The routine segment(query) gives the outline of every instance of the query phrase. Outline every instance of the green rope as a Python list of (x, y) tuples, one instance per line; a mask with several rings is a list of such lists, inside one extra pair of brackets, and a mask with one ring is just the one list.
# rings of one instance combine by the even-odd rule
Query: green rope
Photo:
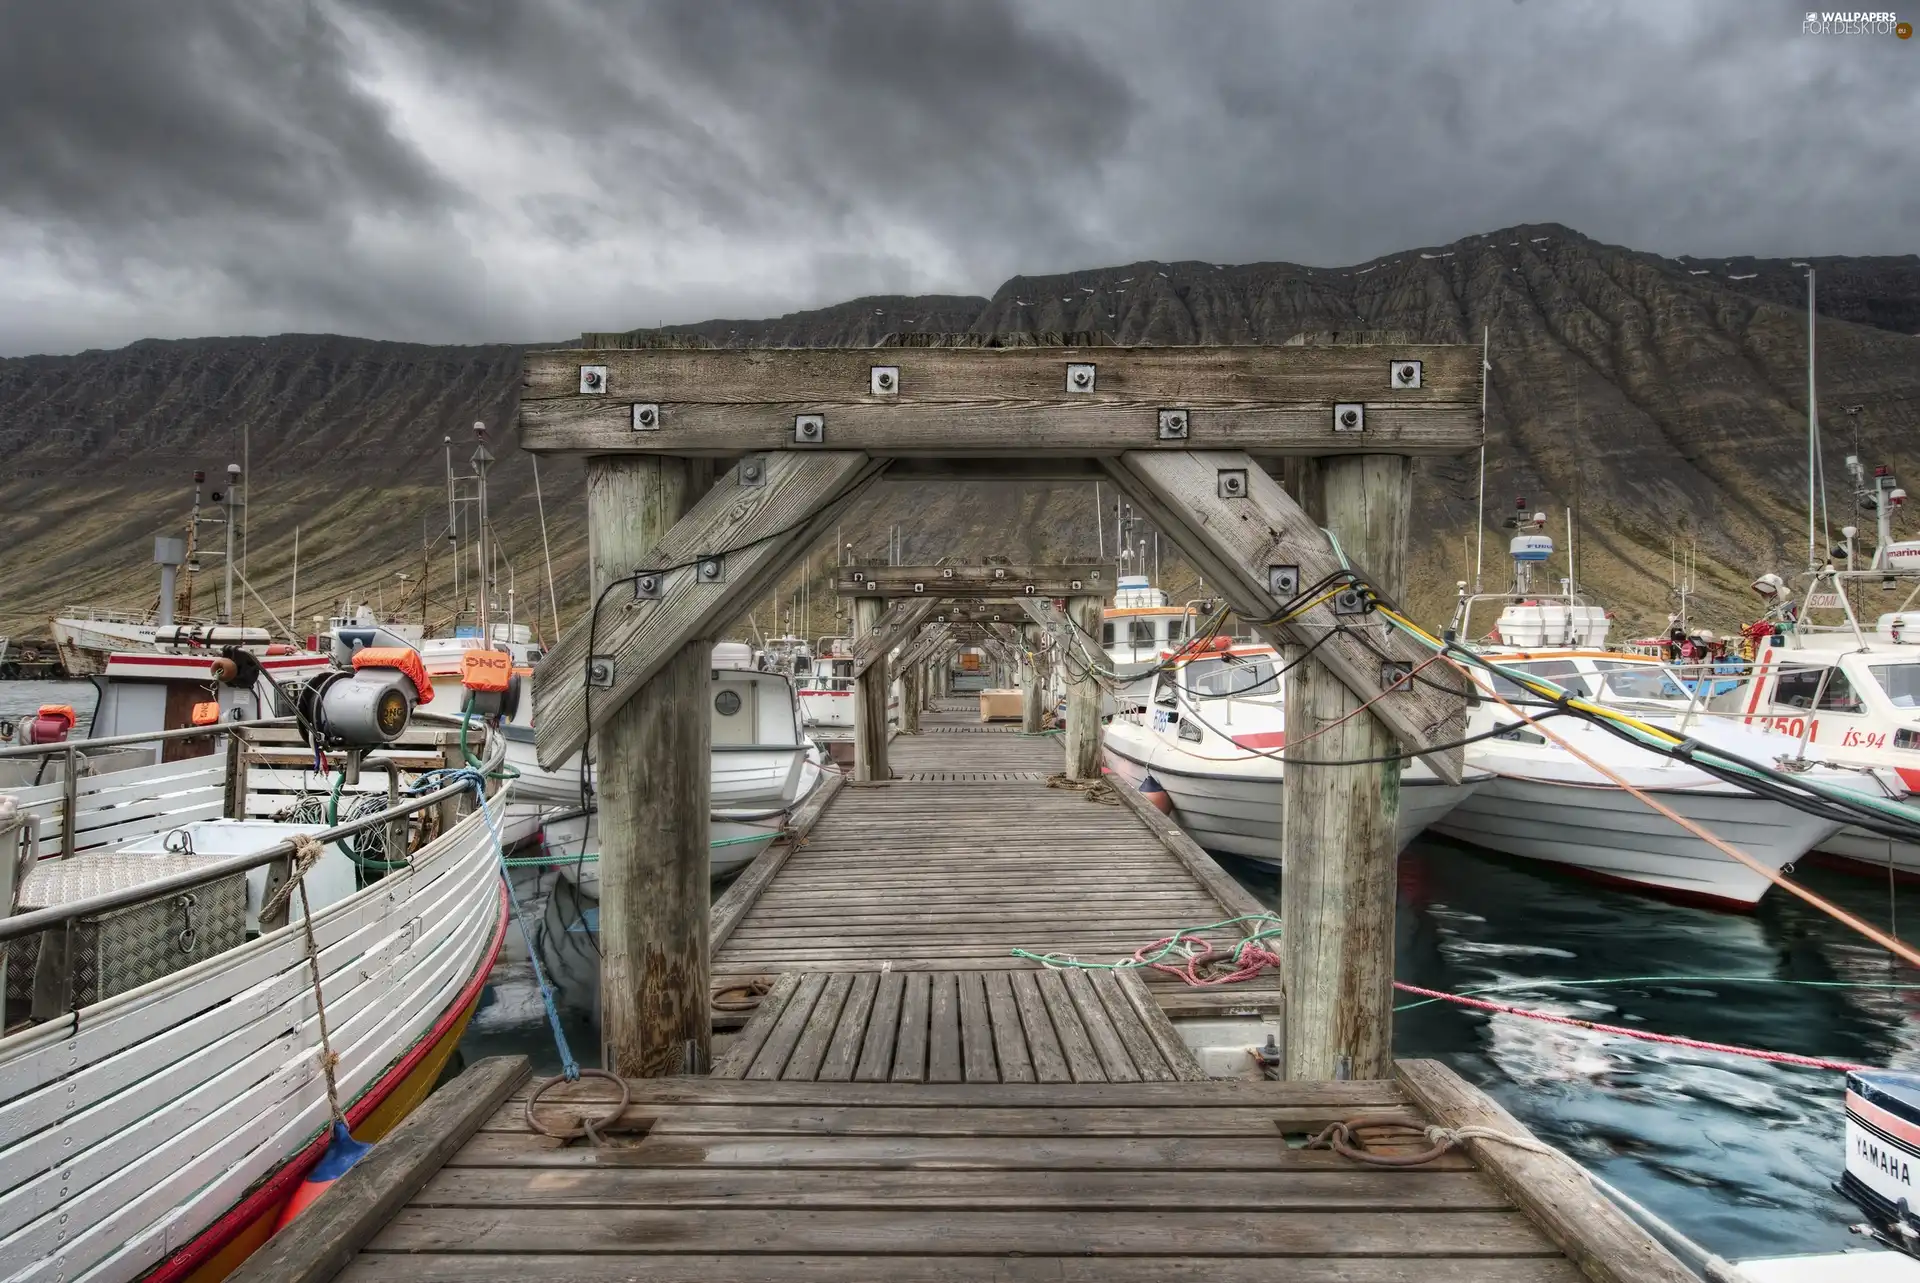
[[(1262, 922), (1275, 924), (1269, 929), (1255, 932), (1244, 937), (1235, 946), (1231, 960), (1238, 964), (1246, 948), (1281, 934), (1280, 920), (1277, 915), (1270, 913), (1237, 916), (1211, 924), (1183, 927), (1169, 934), (1159, 949), (1147, 957), (1128, 959), (1113, 963), (1086, 962), (1056, 953), (1036, 953), (1016, 947), (1011, 952), (1013, 956), (1050, 967), (1066, 967), (1087, 970), (1107, 970), (1112, 971), (1143, 968), (1176, 955), (1178, 943), (1183, 937), (1248, 922)], [(1183, 960), (1184, 952), (1178, 955)]]
[[(1552, 978), (1506, 982), (1457, 990), (1458, 995), (1469, 996), (1513, 990), (1561, 987), (1589, 987), (1634, 984), (1677, 983), (1744, 983), (1794, 985), (1806, 987), (1856, 989), (1909, 990), (1920, 989), (1920, 984), (1885, 982), (1821, 981), (1750, 975), (1657, 975), (1585, 979), (1558, 979)], [(1392, 1010), (1397, 1013), (1444, 1001), (1435, 997), (1395, 1006)]]

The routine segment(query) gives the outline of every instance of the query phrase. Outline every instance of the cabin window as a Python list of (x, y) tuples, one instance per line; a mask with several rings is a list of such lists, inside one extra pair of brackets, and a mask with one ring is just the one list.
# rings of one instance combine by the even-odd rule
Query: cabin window
[(1920, 663), (1909, 662), (1900, 664), (1872, 665), (1869, 670), (1874, 680), (1886, 694), (1895, 707), (1903, 709), (1920, 709)]
[(1816, 668), (1807, 669), (1783, 670), (1777, 678), (1772, 702), (1778, 706), (1806, 709), (1812, 709), (1818, 693), (1823, 670)]
[(1205, 668), (1195, 664), (1188, 669), (1188, 688), (1201, 698), (1216, 698), (1234, 695), (1256, 695), (1278, 693), (1278, 674), (1274, 663), (1266, 658), (1253, 662), (1229, 663), (1224, 660), (1210, 661)]
[(1552, 682), (1576, 697), (1590, 697), (1592, 692), (1587, 679), (1570, 660), (1553, 660), (1508, 666)]
[(1170, 645), (1175, 645), (1183, 641), (1186, 636), (1187, 620), (1182, 617), (1173, 619), (1168, 623), (1167, 640)]
[(1658, 700), (1688, 700), (1690, 695), (1662, 669), (1651, 665), (1617, 664), (1602, 662), (1600, 666), (1605, 672), (1605, 689), (1608, 696), (1621, 699)]
[(1828, 679), (1818, 699), (1816, 707), (1822, 711), (1846, 713), (1858, 713), (1862, 711), (1862, 703), (1843, 671), (1837, 668), (1829, 670)]
[(1129, 622), (1129, 643), (1135, 648), (1152, 648), (1155, 644), (1154, 624), (1150, 619), (1136, 619)]
[(1111, 621), (1105, 621), (1102, 626), (1102, 643), (1104, 647), (1110, 648), (1115, 644), (1116, 632), (1116, 625)]

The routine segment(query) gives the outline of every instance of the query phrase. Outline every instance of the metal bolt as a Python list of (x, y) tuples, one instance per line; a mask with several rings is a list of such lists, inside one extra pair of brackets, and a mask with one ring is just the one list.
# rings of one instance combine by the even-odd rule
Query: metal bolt
[(697, 576), (703, 582), (714, 583), (719, 582), (723, 579), (724, 571), (724, 562), (721, 556), (701, 558), (697, 566)]
[(1334, 430), (1338, 432), (1355, 432), (1364, 430), (1364, 406), (1355, 402), (1336, 405), (1334, 413)]
[(1159, 438), (1163, 440), (1183, 440), (1188, 438), (1188, 413), (1185, 409), (1160, 410), (1158, 417)]
[(1245, 497), (1248, 492), (1248, 472), (1244, 469), (1220, 469), (1217, 475), (1217, 496), (1223, 498), (1232, 498)]
[(765, 483), (765, 460), (757, 456), (750, 456), (742, 460), (739, 471), (740, 483), (744, 486), (759, 486)]
[(655, 430), (658, 426), (660, 416), (658, 405), (649, 403), (637, 403), (632, 408), (632, 426), (635, 431)]
[(616, 666), (612, 656), (595, 656), (590, 658), (588, 665), (587, 680), (589, 686), (605, 689), (614, 685)]
[(794, 441), (800, 444), (816, 444), (824, 440), (824, 417), (820, 415), (797, 415), (794, 421)]
[(897, 367), (871, 367), (870, 388), (875, 395), (891, 395), (896, 391), (899, 379)]
[(579, 391), (583, 394), (601, 394), (606, 390), (607, 376), (607, 367), (603, 365), (584, 365), (579, 368)]
[(1287, 565), (1269, 565), (1268, 570), (1268, 587), (1271, 595), (1284, 601), (1292, 598), (1297, 594), (1299, 586), (1299, 570), (1297, 566)]
[(1095, 385), (1096, 369), (1095, 365), (1084, 363), (1069, 363), (1067, 367), (1067, 391), (1081, 393), (1092, 391)]
[(945, 579), (950, 580), (954, 577), (954, 573), (952, 569), (942, 569), (942, 578)]
[(663, 585), (661, 574), (653, 572), (645, 572), (635, 576), (634, 587), (634, 600), (656, 600), (661, 597)]

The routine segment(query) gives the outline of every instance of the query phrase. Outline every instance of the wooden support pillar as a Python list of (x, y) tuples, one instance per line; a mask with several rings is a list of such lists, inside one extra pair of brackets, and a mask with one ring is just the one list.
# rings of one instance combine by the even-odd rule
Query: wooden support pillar
[[(605, 1068), (624, 1076), (645, 1077), (704, 1072), (711, 1060), (708, 957), (710, 792), (710, 641), (703, 637), (686, 643), (594, 737), (599, 849), (602, 1055)], [(648, 567), (647, 554), (698, 498), (711, 467), (687, 459), (626, 456), (591, 456), (587, 461), (589, 559), (592, 589), (596, 597), (613, 581)]]
[(1022, 714), (1022, 730), (1026, 735), (1038, 734), (1043, 730), (1044, 707), (1044, 690), (1043, 675), (1038, 661), (1041, 644), (1040, 631), (1036, 625), (1029, 624), (1021, 627), (1020, 634), (1024, 649), (1031, 652), (1031, 658), (1024, 656), (1021, 666)]
[(922, 700), (922, 670), (920, 664), (907, 664), (898, 675), (901, 684), (900, 729), (901, 734), (918, 734), (920, 729), (920, 716)]
[[(889, 662), (883, 653), (855, 681), (855, 762), (854, 777), (856, 781), (886, 780), (892, 778), (887, 761), (888, 727), (888, 707), (891, 683)], [(887, 606), (885, 598), (857, 596), (854, 600), (855, 639), (876, 627)]]
[(1066, 774), (1074, 780), (1094, 780), (1101, 776), (1100, 725), (1100, 688), (1094, 679), (1093, 668), (1102, 658), (1098, 645), (1104, 600), (1098, 596), (1080, 595), (1067, 598), (1067, 615), (1074, 633), (1065, 640), (1068, 649), (1067, 688)]
[[(1286, 1074), (1292, 1079), (1390, 1078), (1400, 766), (1397, 762), (1346, 766), (1314, 766), (1288, 761), (1284, 779), (1282, 946), (1287, 1001)], [(1411, 460), (1396, 455), (1326, 457), (1300, 470), (1297, 499), (1306, 512), (1331, 530), (1351, 560), (1387, 595), (1403, 597)], [(1315, 658), (1288, 671), (1284, 704), (1289, 741), (1314, 760), (1364, 759), (1393, 754), (1400, 747), (1394, 734), (1372, 714), (1354, 715), (1363, 702)]]

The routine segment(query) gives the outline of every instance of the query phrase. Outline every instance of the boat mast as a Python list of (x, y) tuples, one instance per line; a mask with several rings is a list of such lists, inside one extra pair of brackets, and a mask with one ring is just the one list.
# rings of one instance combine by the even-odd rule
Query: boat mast
[(1817, 436), (1818, 430), (1816, 391), (1815, 342), (1815, 268), (1807, 264), (1808, 380), (1808, 571), (1816, 571), (1820, 565), (1816, 534), (1816, 495), (1818, 464)]
[(1481, 391), (1481, 423), (1482, 443), (1480, 448), (1478, 494), (1476, 514), (1477, 528), (1474, 567), (1474, 594), (1481, 592), (1484, 539), (1484, 512), (1486, 469), (1486, 435), (1488, 376), (1491, 368), (1488, 356), (1490, 349), (1490, 326), (1483, 326), (1482, 386)]
[(491, 567), (489, 561), (492, 550), (489, 532), (487, 505), (487, 470), (494, 458), (485, 446), (486, 425), (480, 421), (473, 424), (475, 434), (479, 441), (472, 459), (477, 474), (476, 499), (477, 548), (480, 577), (478, 596), (477, 618), (483, 645), (491, 644), (492, 638), (489, 628), (490, 582)]
[(225, 623), (233, 623), (233, 598), (235, 563), (235, 541), (238, 511), (240, 505), (239, 490), (242, 472), (239, 464), (228, 464), (227, 469), (229, 479), (226, 494), (226, 520), (224, 586), (221, 621)]
[(198, 569), (198, 528), (201, 522), (200, 512), (201, 488), (205, 478), (204, 470), (195, 470), (194, 475), (194, 493), (188, 526), (186, 557), (186, 585), (183, 617), (191, 620), (193, 607), (193, 582), (195, 573)]

